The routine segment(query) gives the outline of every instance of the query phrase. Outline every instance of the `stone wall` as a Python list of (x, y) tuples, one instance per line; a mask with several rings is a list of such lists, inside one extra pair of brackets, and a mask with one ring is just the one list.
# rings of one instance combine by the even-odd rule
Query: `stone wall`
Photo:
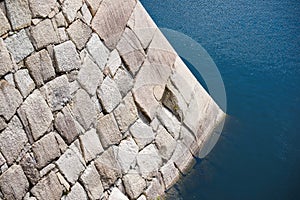
[(0, 2), (0, 186), (0, 199), (41, 199), (45, 200), (58, 199), (106, 199), (113, 200), (140, 199), (155, 199), (160, 196), (176, 182), (182, 173), (186, 173), (206, 138), (225, 115), (196, 80), (151, 19), (140, 3), (132, 0), (6, 0)]

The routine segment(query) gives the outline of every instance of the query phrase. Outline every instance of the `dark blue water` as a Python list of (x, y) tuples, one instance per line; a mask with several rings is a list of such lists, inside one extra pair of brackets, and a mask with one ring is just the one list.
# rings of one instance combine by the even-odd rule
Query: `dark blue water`
[(219, 141), (212, 152), (204, 160), (199, 160), (197, 164), (187, 176), (168, 193), (172, 194), (177, 193), (177, 197), (172, 196), (168, 199), (225, 200), (300, 200), (300, 194), (300, 0), (294, 0), (197, 0), (141, 0), (143, 4), (159, 27), (164, 27), (180, 31), (191, 37), (202, 45), (213, 58), (221, 73), (224, 81), (228, 98), (228, 117), (225, 128)]

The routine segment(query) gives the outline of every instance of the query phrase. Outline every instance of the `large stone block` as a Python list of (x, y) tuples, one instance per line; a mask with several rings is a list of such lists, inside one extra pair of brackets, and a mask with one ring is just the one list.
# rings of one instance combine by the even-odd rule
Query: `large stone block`
[(126, 192), (129, 196), (131, 199), (135, 199), (139, 197), (146, 187), (146, 181), (137, 173), (139, 172), (132, 172), (134, 173), (129, 173), (127, 174), (122, 178), (123, 180)]
[(160, 176), (156, 178), (153, 178), (148, 187), (145, 191), (145, 195), (146, 195), (148, 199), (159, 199), (159, 197), (163, 196), (165, 190), (163, 181)]
[(18, 70), (14, 75), (15, 78), (15, 82), (19, 90), (24, 98), (26, 98), (35, 88), (35, 84), (33, 80), (31, 78), (27, 69), (20, 69), (22, 70)]
[(28, 26), (31, 24), (31, 12), (29, 8), (29, 5), (28, 0), (17, 0), (19, 1), (11, 0), (7, 0), (5, 1), (7, 12), (8, 17), (14, 30), (18, 30)]
[(194, 164), (195, 160), (193, 156), (189, 150), (190, 149), (186, 147), (182, 141), (177, 141), (177, 145), (173, 154), (170, 160), (175, 163), (175, 164), (180, 171), (181, 173), (186, 174), (189, 168)]
[(76, 16), (77, 12), (81, 7), (83, 3), (82, 0), (64, 0), (62, 4), (62, 10), (68, 22), (69, 23), (73, 22)]
[(178, 120), (170, 111), (163, 107), (158, 110), (158, 118), (164, 126), (172, 136), (174, 139), (178, 139), (179, 137), (180, 130), (181, 126), (181, 124)]
[(108, 66), (110, 70), (112, 76), (114, 76), (119, 67), (121, 67), (122, 63), (122, 61), (118, 52), (115, 48), (110, 54), (108, 58), (108, 60), (106, 64), (107, 68)]
[(118, 149), (117, 156), (117, 160), (119, 163), (124, 174), (128, 172), (131, 168), (135, 166), (136, 162), (136, 157), (138, 153), (139, 149), (137, 145), (133, 139), (132, 138), (128, 138), (126, 139), (121, 141), (121, 142)]
[(6, 33), (10, 30), (10, 24), (9, 24), (8, 20), (5, 15), (0, 8), (0, 36)]
[(29, 0), (29, 5), (32, 12), (33, 17), (47, 17), (50, 12), (55, 8), (56, 4), (56, 0)]
[(92, 33), (92, 29), (87, 25), (80, 20), (79, 19), (74, 22), (68, 27), (67, 31), (71, 39), (75, 44), (78, 49), (81, 50), (85, 45), (89, 39)]
[(168, 160), (172, 155), (176, 146), (176, 140), (168, 133), (164, 127), (160, 126), (157, 132), (157, 137), (156, 135), (155, 142), (157, 147), (160, 154), (163, 159)]
[(128, 72), (127, 70), (123, 69), (119, 69), (116, 73), (114, 77), (114, 79), (122, 96), (123, 97), (127, 95), (129, 91), (133, 88), (133, 83), (134, 81), (132, 77)]
[(170, 189), (179, 179), (180, 177), (180, 173), (178, 169), (177, 169), (172, 161), (170, 161), (165, 164), (165, 165), (161, 167), (160, 171), (162, 175), (166, 190)]
[[(12, 71), (13, 67), (13, 63), (11, 59), (11, 57), (2, 38), (0, 38), (0, 77), (6, 74), (11, 71)], [(0, 23), (1, 25), (1, 21)]]
[(21, 159), (20, 164), (27, 178), (30, 182), (33, 185), (37, 184), (37, 183), (40, 179), (40, 174), (36, 166), (37, 166), (37, 163), (33, 154), (32, 153), (28, 153)]
[(143, 149), (145, 146), (149, 144), (153, 141), (155, 137), (155, 133), (153, 131), (151, 127), (146, 124), (141, 120), (139, 118), (130, 128), (130, 132), (136, 142), (139, 147), (139, 149)]

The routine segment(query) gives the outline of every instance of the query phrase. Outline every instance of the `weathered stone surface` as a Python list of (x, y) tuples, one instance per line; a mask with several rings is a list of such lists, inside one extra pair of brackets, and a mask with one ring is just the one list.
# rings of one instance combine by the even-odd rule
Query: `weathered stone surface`
[(137, 200), (147, 200), (146, 196), (145, 195), (141, 195)]
[(85, 167), (85, 163), (78, 149), (73, 145), (73, 148), (71, 148), (67, 149), (65, 153), (60, 157), (56, 163), (59, 169), (67, 180), (69, 182), (72, 184), (75, 184), (78, 179), (81, 172), (84, 171)]
[(186, 127), (182, 127), (180, 133), (180, 139), (185, 146), (189, 148), (190, 152), (195, 156), (198, 156), (198, 152), (200, 147), (200, 145), (202, 142), (201, 140), (197, 140), (194, 135), (194, 134), (189, 131)]
[(174, 162), (177, 167), (180, 171), (181, 173), (186, 174), (188, 170), (195, 160), (194, 160), (193, 156), (189, 150), (182, 142), (183, 141), (177, 141), (177, 145), (173, 154), (170, 160)]
[(157, 174), (158, 170), (162, 163), (162, 160), (154, 144), (150, 144), (141, 151), (139, 153), (137, 157), (137, 163), (139, 167), (142, 177), (147, 178)]
[(85, 134), (80, 136), (81, 148), (82, 148), (83, 156), (86, 162), (88, 162), (94, 159), (98, 155), (104, 151), (99, 139), (95, 129), (88, 130)]
[(155, 142), (157, 147), (160, 154), (163, 159), (167, 160), (171, 157), (176, 146), (176, 141), (161, 125), (158, 130), (156, 138), (155, 137)]
[(37, 184), (37, 183), (40, 179), (40, 174), (37, 168), (36, 167), (37, 164), (35, 159), (33, 155), (28, 153), (22, 158), (20, 164), (24, 172), (28, 179), (33, 185)]
[(64, 42), (68, 40), (69, 40), (69, 38), (67, 34), (66, 29), (63, 27), (59, 28), (57, 30), (60, 41), (60, 42)]
[(86, 24), (90, 24), (91, 21), (93, 16), (92, 15), (88, 8), (87, 3), (86, 5), (87, 1), (81, 8), (81, 12), (82, 14), (83, 20)]
[(131, 133), (133, 137), (140, 149), (144, 148), (145, 146), (149, 144), (153, 141), (155, 137), (155, 133), (153, 132), (151, 127), (144, 123), (142, 120), (138, 119), (130, 128), (130, 133)]
[(7, 11), (7, 15), (11, 23), (13, 29), (16, 30), (21, 29), (25, 27), (30, 25), (31, 21), (31, 12), (29, 8), (28, 1), (26, 0), (21, 0), (17, 1), (13, 0), (6, 0), (5, 3)]
[(105, 149), (112, 145), (117, 144), (121, 141), (122, 137), (122, 136), (117, 125), (117, 123), (112, 113), (107, 115), (98, 120), (97, 127), (97, 132), (101, 141), (102, 144)]
[(10, 30), (10, 25), (8, 21), (8, 20), (5, 15), (0, 8), (0, 36), (4, 34)]
[(103, 190), (104, 190), (100, 179), (100, 175), (99, 175), (95, 166), (94, 167), (94, 163), (91, 163), (84, 172), (81, 176), (80, 179), (83, 183), (84, 187), (86, 190), (89, 198), (93, 200), (100, 199), (101, 195), (103, 194)]
[(25, 195), (28, 190), (29, 186), (29, 184), (23, 171), (20, 165), (13, 165), (5, 172), (0, 176), (0, 187), (1, 191), (3, 194), (5, 199), (22, 199)]
[(29, 5), (33, 15), (33, 17), (47, 17), (49, 13), (53, 10), (56, 4), (56, 0), (29, 0)]
[(120, 53), (121, 58), (122, 57), (129, 69), (132, 74), (135, 75), (141, 66), (145, 59), (145, 53), (141, 44), (139, 40), (131, 29), (127, 28), (126, 28), (121, 38), (116, 47)]
[(178, 139), (179, 137), (180, 129), (181, 125), (177, 118), (168, 110), (166, 108), (162, 107), (158, 112), (158, 118), (161, 122), (163, 126), (164, 125), (168, 131), (173, 137), (173, 138)]
[(146, 190), (145, 189), (145, 194), (148, 198), (149, 199), (159, 199), (159, 197), (164, 195), (165, 188), (164, 187), (162, 180), (157, 179), (159, 178), (154, 178), (150, 183), (150, 184)]
[(40, 137), (44, 135), (44, 134), (48, 129), (53, 119), (53, 116), (50, 109), (41, 94), (38, 90), (35, 90), (32, 94), (28, 96), (21, 106), (18, 111), (18, 113), (25, 127), (27, 134), (32, 136), (34, 140), (36, 140)]
[(94, 16), (96, 13), (98, 9), (100, 4), (102, 1), (103, 0), (87, 0), (86, 2), (88, 6), (88, 7), (90, 10), (92, 15)]
[(72, 102), (71, 108), (73, 112), (75, 119), (82, 125), (85, 130), (87, 130), (90, 126), (96, 119), (96, 115), (97, 115), (95, 107), (93, 102), (90, 98), (88, 94), (82, 89), (81, 89), (77, 91), (73, 99), (73, 104)]
[(60, 156), (60, 152), (58, 144), (56, 140), (55, 134), (56, 133), (52, 132), (43, 137), (39, 140), (33, 144), (32, 149), (36, 159), (37, 163), (37, 167), (40, 169), (51, 163), (52, 161)]
[(13, 164), (13, 163), (18, 157), (25, 145), (28, 141), (26, 134), (23, 129), (23, 127), (20, 121), (17, 116), (14, 116), (11, 120), (7, 127), (0, 135), (0, 150), (9, 165)]
[(96, 91), (99, 85), (102, 83), (103, 79), (103, 75), (101, 71), (98, 66), (94, 63), (89, 55), (86, 55), (83, 62), (83, 65), (78, 74), (78, 75), (77, 79), (81, 86), (92, 96), (96, 94)]
[(63, 43), (55, 46), (54, 49), (55, 60), (57, 65), (57, 70), (60, 72), (66, 72), (70, 71), (74, 69), (79, 69), (81, 64), (79, 56), (76, 50), (76, 48), (73, 42), (71, 41), (67, 41)]
[(52, 111), (56, 111), (62, 109), (67, 102), (71, 99), (70, 88), (67, 76), (66, 75), (62, 75), (49, 82), (43, 86), (40, 90), (41, 92), (44, 96), (48, 104)]
[(2, 116), (7, 120), (9, 120), (15, 113), (17, 109), (22, 102), (22, 97), (18, 90), (13, 87), (15, 86), (10, 85), (7, 81), (3, 80), (0, 80), (0, 116)]
[(110, 71), (111, 71), (111, 75), (114, 76), (118, 69), (122, 64), (122, 62), (119, 54), (117, 50), (115, 48), (110, 54), (108, 58), (108, 60), (106, 66), (109, 67)]
[(126, 192), (129, 196), (131, 199), (135, 199), (139, 197), (142, 192), (143, 192), (146, 187), (146, 181), (137, 173), (139, 172), (136, 172), (127, 174), (123, 177), (123, 181), (125, 186)]
[(100, 175), (103, 186), (106, 189), (108, 189), (111, 185), (115, 183), (117, 179), (121, 177), (121, 168), (119, 164), (116, 160), (115, 150), (114, 147), (111, 147), (107, 150), (95, 160), (95, 165), (97, 170)]
[(122, 1), (116, 0), (103, 0), (99, 7), (100, 12), (97, 12), (92, 22), (92, 27), (99, 35), (103, 39), (105, 43), (110, 49), (114, 49), (122, 34), (125, 28), (131, 14), (136, 4), (136, 0), (126, 0)]
[(0, 119), (0, 131), (4, 130), (7, 126), (7, 123), (5, 122), (5, 118), (4, 120), (1, 116)]
[(37, 199), (42, 200), (50, 200), (48, 199), (58, 200), (60, 199), (62, 194), (63, 194), (63, 187), (60, 183), (57, 176), (54, 172), (50, 172), (50, 173), (31, 189), (31, 192)]
[(28, 57), (25, 61), (26, 67), (28, 68), (30, 73), (34, 80), (37, 86), (39, 87), (43, 85), (52, 78), (55, 77), (55, 72), (49, 53), (47, 52), (48, 51), (44, 49), (40, 51), (35, 53)]
[(67, 105), (66, 107), (64, 107), (60, 113), (58, 113), (55, 119), (55, 126), (59, 133), (65, 140), (68, 143), (66, 144), (71, 144), (76, 138), (80, 133), (80, 132), (76, 127), (76, 122), (70, 111), (70, 109)]
[(67, 31), (71, 39), (75, 44), (77, 48), (81, 50), (85, 45), (90, 37), (91, 33), (92, 35), (92, 30), (89, 26), (84, 23), (79, 19), (74, 22), (68, 27)]
[(33, 43), (36, 48), (39, 49), (43, 48), (49, 45), (50, 44), (55, 44), (59, 42), (59, 40), (57, 34), (54, 29), (53, 25), (50, 19), (46, 19), (42, 21), (35, 26), (32, 26), (30, 30), (32, 38), (33, 38)]
[(62, 12), (59, 12), (55, 17), (55, 19), (57, 27), (66, 27), (67, 23), (65, 18)]
[(122, 97), (119, 90), (118, 91), (118, 87), (112, 78), (106, 77), (101, 85), (97, 91), (98, 98), (100, 99), (102, 104), (105, 111), (109, 113), (115, 109), (121, 101), (122, 99)]
[(56, 167), (55, 164), (50, 164), (48, 165), (41, 170), (40, 171), (40, 177), (43, 177), (51, 171)]
[(19, 90), (24, 98), (26, 98), (35, 88), (35, 84), (33, 80), (31, 78), (27, 69), (20, 69), (22, 70), (18, 70), (14, 75), (15, 78), (15, 82)]
[(121, 131), (123, 133), (127, 131), (130, 125), (131, 125), (137, 120), (138, 116), (138, 112), (134, 102), (134, 100), (131, 93), (128, 93), (128, 94), (124, 99), (122, 103), (116, 108), (114, 112), (116, 120)]
[(60, 172), (56, 172), (57, 177), (61, 185), (63, 185), (64, 189), (64, 192), (67, 192), (65, 191), (69, 192), (71, 188), (71, 186), (70, 185), (62, 175)]
[(133, 139), (132, 138), (128, 138), (126, 139), (121, 141), (120, 145), (119, 146), (117, 156), (117, 160), (119, 163), (121, 167), (123, 173), (127, 173), (130, 169), (130, 168), (136, 164), (136, 157), (138, 153), (139, 149), (137, 145)]
[(67, 200), (87, 200), (88, 198), (86, 193), (83, 187), (77, 182), (71, 189), (70, 194), (69, 192), (65, 198), (62, 199)]
[(127, 94), (133, 87), (133, 79), (129, 73), (124, 69), (119, 69), (114, 77), (114, 79), (118, 87), (120, 92), (123, 97), (127, 95)]
[(114, 187), (111, 192), (110, 196), (109, 196), (108, 200), (129, 200), (118, 188)]
[[(10, 55), (2, 38), (0, 38), (0, 77), (11, 71), (13, 68), (13, 63), (11, 59)], [(0, 23), (1, 25), (1, 20)]]
[(99, 66), (101, 70), (103, 70), (107, 61), (109, 55), (109, 51), (106, 47), (101, 41), (98, 35), (94, 33), (93, 32), (92, 36), (88, 42), (86, 46), (88, 51), (95, 61), (98, 66)]
[(81, 8), (83, 2), (81, 1), (83, 0), (64, 0), (62, 6), (62, 10), (66, 18), (69, 23), (73, 22), (76, 16), (77, 11)]
[[(18, 63), (34, 51), (34, 49), (30, 40), (27, 35), (25, 30), (23, 29), (17, 33), (7, 38), (4, 42), (6, 43), (7, 49), (11, 52), (13, 56), (15, 61)], [(13, 1), (15, 0), (10, 0)], [(16, 2), (18, 2), (17, 0)]]
[(180, 174), (178, 170), (175, 166), (173, 162), (169, 161), (162, 167), (161, 167), (160, 171), (162, 175), (166, 190), (170, 189), (179, 179), (180, 178)]

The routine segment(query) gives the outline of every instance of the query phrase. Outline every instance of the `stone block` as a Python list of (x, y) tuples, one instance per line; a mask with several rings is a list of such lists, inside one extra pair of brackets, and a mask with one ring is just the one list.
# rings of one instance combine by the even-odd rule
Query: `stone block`
[(129, 91), (133, 88), (133, 83), (134, 81), (131, 75), (124, 69), (119, 69), (116, 73), (114, 77), (114, 79), (122, 96), (122, 97), (126, 96)]
[(1, 36), (6, 33), (10, 30), (10, 25), (8, 21), (8, 20), (5, 15), (0, 8), (0, 36)]
[(29, 5), (32, 12), (33, 17), (43, 17), (43, 18), (47, 17), (50, 12), (55, 8), (56, 4), (56, 0), (29, 0)]
[(139, 147), (139, 149), (143, 149), (146, 145), (150, 144), (155, 138), (155, 133), (151, 130), (153, 129), (142, 121), (143, 120), (138, 119), (129, 129), (131, 134)]
[(80, 10), (81, 7), (83, 3), (82, 0), (64, 0), (62, 4), (62, 11), (64, 14), (68, 22), (68, 23), (72, 23), (76, 17), (77, 11)]
[(17, 86), (20, 92), (25, 99), (35, 88), (35, 84), (33, 80), (31, 78), (27, 69), (20, 69), (22, 70), (18, 70), (14, 75), (15, 79), (14, 79)]
[(177, 169), (172, 161), (170, 161), (165, 164), (165, 165), (161, 167), (160, 171), (162, 175), (166, 190), (170, 189), (179, 179), (180, 177), (180, 173), (178, 169)]
[(189, 150), (189, 148), (188, 148), (184, 145), (182, 141), (177, 141), (177, 145), (173, 154), (170, 160), (175, 163), (175, 164), (180, 171), (181, 173), (186, 174), (187, 172), (190, 168), (195, 162), (195, 160), (193, 156)]
[(123, 180), (126, 192), (129, 196), (131, 199), (135, 199), (139, 197), (144, 191), (144, 190), (146, 187), (146, 181), (137, 173), (139, 172), (132, 172), (134, 173), (129, 173), (127, 174), (122, 178)]
[(158, 199), (162, 196), (164, 195), (164, 191), (165, 191), (164, 185), (162, 180), (159, 175), (159, 177), (157, 178), (153, 178), (149, 185), (145, 191), (145, 195), (146, 195), (148, 199)]
[(11, 0), (6, 0), (5, 3), (7, 11), (7, 15), (12, 26), (13, 30), (18, 30), (28, 26), (31, 24), (31, 12), (29, 6), (28, 0), (17, 0), (19, 1)]
[(122, 61), (118, 52), (115, 48), (110, 54), (108, 58), (108, 60), (106, 66), (109, 67), (110, 71), (112, 76), (114, 76), (120, 66), (122, 66)]
[(176, 140), (168, 133), (164, 127), (160, 126), (157, 132), (157, 135), (155, 139), (155, 143), (162, 158), (166, 160), (169, 160), (173, 153), (176, 146)]
[(114, 187), (111, 192), (110, 196), (109, 196), (108, 200), (129, 200), (118, 188)]
[(171, 134), (174, 139), (178, 139), (179, 137), (180, 130), (181, 126), (181, 124), (178, 120), (170, 111), (163, 107), (161, 107), (158, 111), (158, 112), (157, 116), (160, 121), (165, 128), (166, 126), (166, 128), (170, 134)]
[[(4, 75), (13, 70), (13, 63), (11, 59), (11, 57), (2, 38), (0, 38), (0, 77)], [(1, 25), (1, 21), (0, 23)]]
[(92, 33), (92, 29), (87, 25), (84, 23), (79, 19), (75, 21), (68, 27), (67, 31), (71, 39), (75, 44), (78, 49), (81, 50), (86, 44), (90, 37)]
[(40, 179), (40, 174), (37, 168), (36, 169), (37, 163), (33, 155), (29, 153), (28, 153), (21, 159), (20, 164), (27, 178), (30, 182), (33, 185), (37, 184), (37, 183)]
[(117, 154), (117, 160), (119, 163), (124, 174), (128, 172), (136, 163), (136, 157), (138, 153), (139, 149), (137, 145), (133, 139), (129, 137), (128, 139), (122, 140), (119, 146)]
[(100, 4), (102, 1), (103, 0), (87, 0), (86, 2), (88, 6), (88, 7), (90, 10), (92, 15), (94, 16), (96, 13), (98, 9)]

